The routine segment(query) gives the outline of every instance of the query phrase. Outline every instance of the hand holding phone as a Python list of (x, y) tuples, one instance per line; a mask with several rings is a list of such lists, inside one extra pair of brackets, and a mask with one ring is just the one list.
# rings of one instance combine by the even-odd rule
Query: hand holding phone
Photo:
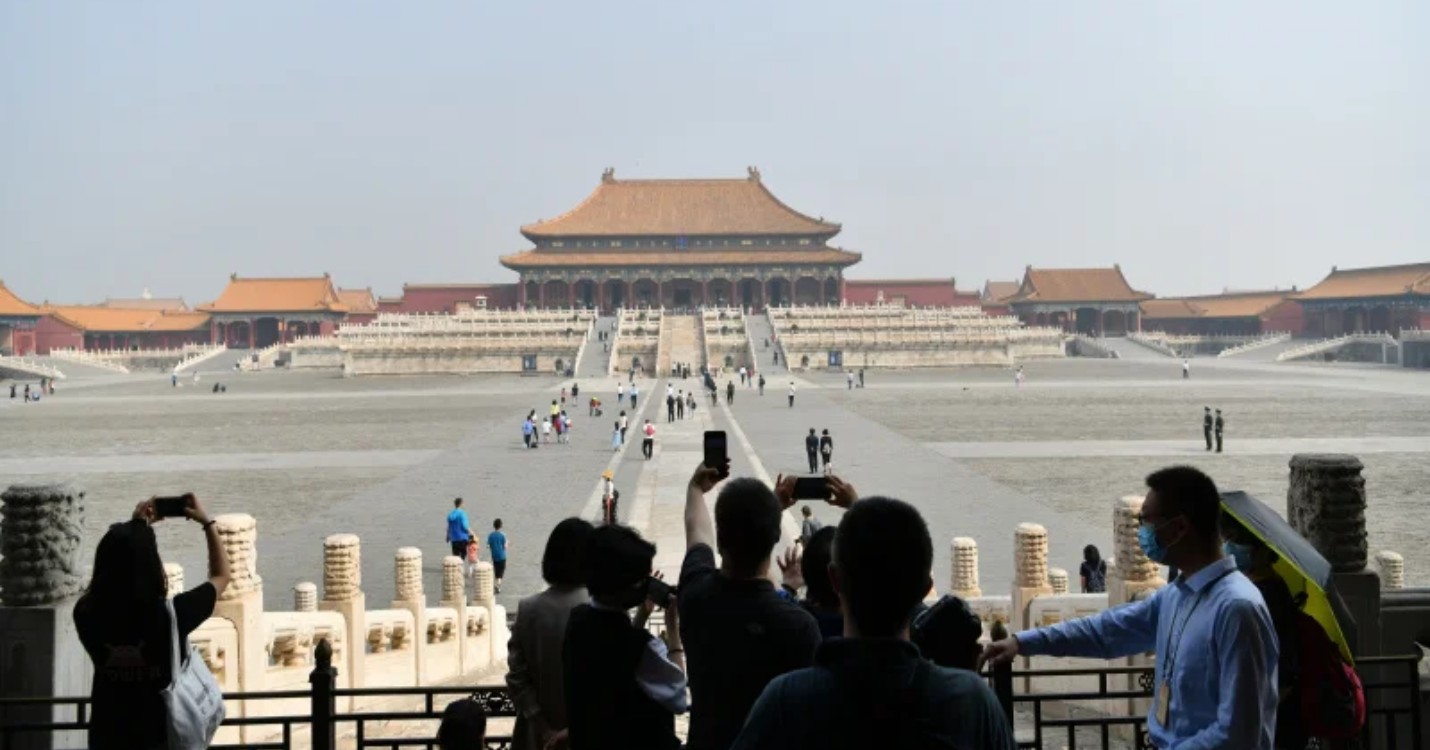
[(660, 578), (652, 576), (647, 579), (646, 596), (647, 601), (662, 609), (667, 608), (678, 591), (676, 587), (669, 585)]
[(728, 476), (728, 443), (726, 431), (712, 430), (704, 433), (703, 447), (704, 457), (703, 463), (706, 467), (722, 470), (722, 479)]
[(156, 518), (182, 518), (186, 516), (186, 510), (191, 507), (195, 498), (191, 492), (175, 496), (161, 496), (153, 498), (153, 502)]
[(830, 496), (830, 487), (827, 475), (801, 476), (795, 479), (793, 490), (793, 500), (827, 500)]

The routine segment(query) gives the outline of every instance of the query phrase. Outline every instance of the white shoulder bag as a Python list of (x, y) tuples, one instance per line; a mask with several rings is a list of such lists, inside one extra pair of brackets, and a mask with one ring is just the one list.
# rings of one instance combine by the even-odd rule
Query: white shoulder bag
[(191, 645), (185, 659), (181, 657), (177, 619), (172, 599), (165, 599), (171, 627), (171, 665), (172, 683), (160, 693), (168, 714), (167, 734), (169, 750), (201, 750), (208, 747), (225, 716), (225, 709), (220, 688), (197, 649)]

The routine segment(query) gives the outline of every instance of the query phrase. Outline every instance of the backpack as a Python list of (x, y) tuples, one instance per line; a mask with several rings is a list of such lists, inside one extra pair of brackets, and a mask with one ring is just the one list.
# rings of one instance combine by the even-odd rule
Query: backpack
[(1366, 721), (1366, 704), (1363, 686), (1354, 667), (1344, 661), (1337, 646), (1332, 642), (1319, 622), (1303, 612), (1297, 612), (1298, 654), (1300, 662), (1300, 709), (1302, 720), (1310, 736), (1331, 739), (1349, 739), (1358, 736)]
[(1087, 590), (1090, 593), (1101, 593), (1106, 591), (1106, 562), (1100, 559), (1098, 563), (1094, 568), (1086, 568)]

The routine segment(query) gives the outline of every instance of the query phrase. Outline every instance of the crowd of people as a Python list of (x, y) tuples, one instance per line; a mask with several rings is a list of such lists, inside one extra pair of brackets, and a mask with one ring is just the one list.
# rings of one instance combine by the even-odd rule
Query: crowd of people
[(43, 395), (54, 395), (55, 391), (53, 378), (42, 378), (37, 385), (33, 386), (27, 382), (23, 387), (23, 393), (19, 389), (19, 384), (12, 382), (10, 386), (10, 398), (15, 399), (22, 396), (25, 403), (39, 402)]

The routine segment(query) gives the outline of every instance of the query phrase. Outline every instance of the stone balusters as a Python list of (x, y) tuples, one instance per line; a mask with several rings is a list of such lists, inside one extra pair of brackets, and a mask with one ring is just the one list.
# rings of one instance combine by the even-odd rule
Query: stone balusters
[(1044, 527), (1035, 523), (1020, 523), (1016, 529), (1014, 542), (1015, 578), (1012, 594), (1012, 616), (1019, 630), (1031, 627), (1028, 617), (1029, 605), (1035, 597), (1053, 593), (1048, 581), (1048, 534)]
[(337, 612), (343, 616), (346, 630), (344, 642), (350, 646), (343, 651), (341, 668), (346, 667), (352, 685), (363, 685), (365, 677), (365, 654), (363, 644), (368, 640), (365, 595), (361, 589), (360, 538), (354, 534), (340, 533), (325, 537), (324, 544), (323, 599), (318, 604), (319, 610)]
[(413, 631), (404, 636), (395, 630), (393, 634), (393, 650), (399, 650), (402, 642), (410, 637), (416, 646), (413, 650), (418, 684), (422, 684), (426, 678), (425, 651), (426, 640), (424, 636), (428, 630), (428, 620), (422, 576), (422, 551), (415, 547), (398, 548), (395, 557), (395, 577), (396, 597), (391, 605), (395, 609), (405, 609), (412, 613)]
[(969, 537), (955, 537), (952, 542), (950, 555), (952, 568), (951, 574), (950, 593), (965, 599), (982, 596), (979, 580), (978, 557), (978, 549), (976, 540)]
[(262, 596), (262, 580), (257, 571), (256, 556), (256, 520), (249, 514), (226, 514), (217, 516), (215, 528), (229, 561), (230, 569), (230, 581), (220, 599), (234, 600), (254, 595)]
[(473, 603), (482, 606), (490, 606), (495, 603), (494, 582), (494, 570), (491, 562), (484, 561), (477, 563), (474, 575), (474, 590)]
[[(406, 602), (424, 599), (424, 594), (421, 570), (422, 553), (420, 549), (415, 547), (404, 547), (398, 549), (395, 558), (396, 602)], [(395, 603), (394, 607), (401, 606)]]
[(169, 598), (173, 598), (179, 593), (183, 592), (185, 584), (184, 571), (182, 566), (176, 563), (171, 563), (165, 562), (164, 566), (167, 594)]
[(293, 587), (294, 598), (294, 611), (302, 613), (317, 612), (317, 585), (311, 582), (300, 582)]
[(455, 620), (451, 625), (454, 632), (449, 635), (456, 637), (459, 643), (459, 673), (465, 673), (468, 667), (467, 637), (469, 632), (465, 584), (465, 561), (460, 557), (450, 555), (443, 557), (442, 568), (442, 597), (439, 603), (440, 607), (450, 609), (455, 613)]
[(1355, 456), (1340, 454), (1297, 454), (1291, 459), (1287, 504), (1287, 519), (1331, 564), (1334, 572), (1360, 572), (1366, 568), (1368, 552), (1365, 516), (1366, 505), (1365, 482), (1361, 474), (1364, 465)]
[(1159, 565), (1147, 558), (1138, 541), (1138, 529), (1144, 497), (1140, 495), (1124, 496), (1114, 502), (1113, 521), (1114, 554), (1116, 563), (1108, 572), (1107, 589), (1109, 605), (1113, 606), (1133, 601), (1144, 592), (1154, 591), (1165, 584)]
[(1381, 551), (1374, 555), (1380, 575), (1382, 588), (1393, 590), (1403, 589), (1405, 584), (1404, 579), (1404, 561), (1401, 554), (1391, 551)]
[(1069, 578), (1068, 573), (1065, 569), (1057, 568), (1051, 568), (1048, 572), (1048, 582), (1052, 589), (1053, 595), (1062, 595), (1069, 593)]
[(6, 607), (26, 607), (56, 604), (79, 593), (83, 585), (79, 561), (84, 493), (66, 485), (11, 485), (0, 497), (3, 522), (0, 526), (0, 600)]

